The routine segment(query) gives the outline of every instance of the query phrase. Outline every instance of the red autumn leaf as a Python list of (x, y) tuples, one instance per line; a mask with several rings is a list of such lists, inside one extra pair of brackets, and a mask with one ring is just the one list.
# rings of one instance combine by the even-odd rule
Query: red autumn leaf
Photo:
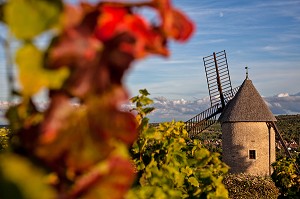
[(162, 19), (162, 28), (167, 37), (170, 37), (178, 41), (184, 42), (185, 41), (191, 36), (194, 30), (194, 26), (190, 19), (181, 12), (179, 10), (175, 9), (171, 6), (170, 0), (153, 0), (152, 5), (156, 8), (157, 8), (159, 12)]
[[(64, 89), (70, 94), (84, 99), (90, 93), (101, 94), (107, 89), (109, 84), (121, 84), (123, 75), (134, 59), (144, 57), (149, 54), (159, 54), (165, 56), (169, 53), (166, 47), (167, 37), (171, 37), (177, 40), (182, 41), (186, 40), (191, 34), (193, 27), (186, 17), (178, 11), (171, 8), (169, 1), (157, 1), (156, 2), (162, 14), (162, 29), (151, 25), (140, 16), (132, 13), (129, 7), (122, 7), (119, 5), (109, 5), (101, 4), (94, 6), (87, 4), (82, 5), (80, 13), (77, 9), (65, 9), (70, 13), (74, 12), (76, 16), (80, 16), (74, 22), (70, 22), (59, 37), (52, 44), (47, 57), (46, 66), (53, 69), (65, 66), (71, 67), (71, 74), (64, 85)], [(74, 23), (74, 26), (69, 25)]]
[(137, 15), (131, 13), (128, 8), (124, 8), (115, 6), (104, 6), (101, 10), (101, 14), (98, 20), (97, 26), (95, 30), (95, 37), (99, 39), (104, 42), (110, 40), (119, 35), (126, 34), (130, 35), (133, 38), (134, 42), (130, 43), (122, 42), (118, 49), (123, 52), (131, 55), (136, 58), (140, 58), (150, 53), (153, 53), (166, 55), (167, 53), (160, 35), (155, 31), (153, 27), (148, 24), (144, 19)]
[(59, 133), (64, 126), (67, 121), (67, 119), (73, 109), (72, 105), (71, 104), (67, 95), (61, 92), (54, 92), (51, 97), (51, 101), (49, 107), (46, 112), (44, 120), (41, 125), (40, 130), (41, 134), (39, 140), (39, 142), (43, 144), (50, 143), (56, 139), (59, 134)]
[(119, 157), (112, 157), (110, 160), (110, 167), (112, 168), (110, 173), (111, 174), (106, 176), (108, 181), (108, 185), (111, 189), (112, 190), (107, 190), (108, 193), (116, 189), (118, 193), (112, 198), (123, 198), (124, 195), (128, 190), (133, 182), (135, 178), (134, 172), (135, 172), (132, 162), (128, 159), (124, 159)]
[(64, 29), (65, 29), (69, 28), (74, 27), (80, 23), (83, 18), (84, 14), (83, 8), (82, 10), (80, 7), (67, 4), (67, 5), (64, 6), (64, 11), (63, 13), (61, 22)]
[(46, 68), (54, 69), (65, 66), (72, 68), (79, 67), (87, 67), (90, 61), (94, 60), (101, 53), (102, 47), (102, 42), (97, 39), (93, 36), (93, 32), (96, 24), (99, 13), (95, 7), (93, 11), (91, 8), (87, 11), (80, 7), (72, 8), (66, 7), (65, 10), (66, 14), (64, 15), (69, 18), (72, 15), (74, 15), (75, 20), (63, 20), (63, 24), (64, 26), (62, 32), (58, 37), (54, 38), (48, 50), (46, 58)]
[(68, 29), (58, 38), (54, 42), (49, 51), (47, 59), (47, 68), (54, 69), (66, 66), (70, 68), (83, 67), (88, 67), (89, 62), (93, 61), (99, 54), (97, 53), (101, 52), (102, 47), (102, 43), (96, 39), (88, 35), (83, 34), (75, 29)]
[(128, 145), (133, 143), (137, 136), (137, 125), (135, 117), (131, 113), (123, 112), (117, 109), (117, 101), (116, 97), (119, 96), (117, 92), (116, 96), (112, 95), (108, 95), (106, 98), (102, 98), (98, 99), (97, 98), (91, 99), (87, 102), (87, 108), (89, 127), (91, 132), (94, 133), (96, 139), (107, 141), (112, 138), (120, 140)]
[(99, 164), (101, 165), (96, 166), (90, 171), (86, 174), (79, 178), (70, 193), (69, 198), (76, 198), (80, 197), (87, 198), (101, 198), (120, 199), (124, 198), (125, 193), (128, 191), (135, 178), (134, 173), (134, 169), (132, 164), (129, 159), (124, 159), (120, 157), (111, 157), (105, 162)]
[(191, 24), (191, 21), (187, 19), (185, 15), (183, 15), (183, 13), (179, 11), (174, 9), (173, 11), (172, 9), (172, 13), (173, 23), (169, 26), (171, 26), (169, 30), (170, 30), (169, 33), (175, 40), (183, 42), (190, 38), (190, 37), (194, 30), (194, 26), (192, 22)]
[(128, 9), (120, 7), (102, 6), (100, 9), (101, 14), (98, 18), (98, 21), (97, 26), (95, 30), (95, 37), (100, 40), (102, 41), (106, 41), (110, 39), (116, 35), (125, 31), (122, 29), (126, 28), (126, 24), (123, 23), (124, 19), (124, 18), (128, 13)]
[(65, 100), (65, 95), (58, 93), (54, 93), (57, 95), (52, 95), (52, 105), (51, 103), (47, 112), (46, 111), (45, 119), (41, 126), (41, 133), (39, 141), (37, 144), (39, 146), (35, 152), (35, 154), (51, 167), (59, 172), (64, 170), (65, 167), (75, 173), (80, 173), (91, 167), (91, 166), (104, 159), (109, 155), (113, 148), (110, 144), (110, 140), (115, 138), (113, 133), (108, 134), (107, 139), (99, 138), (89, 125), (88, 118), (87, 109), (85, 105), (68, 107), (70, 100)]
[(136, 58), (141, 58), (151, 53), (154, 54), (159, 54), (165, 56), (169, 54), (165, 44), (166, 44), (165, 39), (161, 34), (157, 28), (157, 27), (150, 26), (144, 19), (136, 15), (132, 15), (127, 17), (125, 22), (127, 23), (128, 29), (130, 34), (134, 35), (135, 39), (136, 37), (136, 42), (134, 48), (132, 49), (134, 54)]

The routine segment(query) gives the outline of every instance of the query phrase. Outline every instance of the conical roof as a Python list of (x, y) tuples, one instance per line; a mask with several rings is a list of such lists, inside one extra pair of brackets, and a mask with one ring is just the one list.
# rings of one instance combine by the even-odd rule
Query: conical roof
[(247, 78), (243, 83), (233, 99), (226, 105), (219, 119), (220, 122), (259, 122), (276, 121), (276, 119), (273, 115), (264, 101), (252, 83), (252, 81)]

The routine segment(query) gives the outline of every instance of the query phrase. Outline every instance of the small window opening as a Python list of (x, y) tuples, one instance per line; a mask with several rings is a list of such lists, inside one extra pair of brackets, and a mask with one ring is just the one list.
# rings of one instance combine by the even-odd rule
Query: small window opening
[(256, 159), (256, 151), (254, 150), (249, 150), (249, 159)]

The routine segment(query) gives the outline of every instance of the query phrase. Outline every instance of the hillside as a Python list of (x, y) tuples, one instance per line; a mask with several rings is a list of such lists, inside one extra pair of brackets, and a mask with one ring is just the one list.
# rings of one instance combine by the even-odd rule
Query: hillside
[(299, 145), (300, 143), (300, 114), (296, 115), (282, 115), (276, 116), (277, 121), (278, 120), (276, 124), (280, 130), (282, 135), (286, 141), (293, 141), (298, 142)]

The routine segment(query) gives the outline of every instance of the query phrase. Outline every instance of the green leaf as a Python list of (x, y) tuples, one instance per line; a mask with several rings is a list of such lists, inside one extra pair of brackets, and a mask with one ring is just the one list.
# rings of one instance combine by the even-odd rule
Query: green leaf
[(191, 177), (189, 178), (188, 179), (188, 180), (191, 184), (192, 185), (196, 187), (197, 187), (199, 186), (199, 182), (198, 181), (195, 177)]
[(142, 118), (141, 122), (140, 127), (139, 127), (142, 132), (147, 130), (148, 129), (149, 119), (150, 118), (145, 118), (147, 117), (143, 118)]
[(185, 175), (183, 173), (177, 172), (176, 174), (175, 172), (175, 177), (174, 177), (176, 185), (179, 187), (182, 187), (184, 183)]
[[(219, 177), (226, 173), (228, 169), (220, 160), (216, 153), (211, 153), (206, 149), (202, 147), (201, 143), (195, 140), (191, 145), (187, 145), (186, 141), (189, 140), (188, 134), (184, 127), (184, 122), (174, 122), (176, 121), (161, 123), (156, 127), (148, 127), (148, 118), (143, 117), (153, 109), (151, 108), (143, 108), (151, 102), (149, 98), (143, 95), (136, 97), (138, 115), (142, 118), (139, 126), (140, 134), (137, 144), (133, 146), (135, 154), (134, 162), (139, 171), (139, 184), (130, 192), (136, 196), (130, 195), (134, 198), (162, 198), (160, 194), (156, 196), (156, 190), (162, 190), (167, 198), (201, 198), (207, 196), (212, 196), (209, 198), (216, 198), (228, 195), (227, 191)], [(142, 161), (145, 165), (139, 165)], [(149, 186), (151, 186), (151, 191), (150, 191)], [(141, 169), (145, 166), (143, 170)]]
[(150, 93), (146, 90), (148, 89), (140, 89), (139, 92), (140, 94), (146, 96), (150, 95)]
[(137, 96), (135, 96), (131, 98), (130, 101), (130, 102), (134, 103), (138, 101), (137, 100), (140, 98)]
[(150, 98), (143, 96), (141, 97), (140, 98), (140, 103), (144, 106), (145, 106), (149, 105), (153, 103), (153, 99), (152, 101)]
[(30, 40), (39, 34), (46, 30), (47, 30), (57, 23), (59, 18), (62, 7), (61, 5), (61, 1), (57, 0), (50, 1), (42, 0), (11, 0), (5, 5), (4, 12), (4, 19), (12, 33), (17, 37), (21, 39)]
[(144, 136), (148, 139), (151, 139), (160, 140), (164, 137), (163, 136), (160, 132), (154, 130), (156, 129), (153, 128), (151, 128), (146, 131), (146, 136)]
[(23, 89), (22, 94), (26, 96), (31, 96), (37, 93), (41, 88), (46, 87), (54, 89), (57, 89), (61, 87), (65, 79), (69, 74), (68, 68), (62, 68), (55, 71), (47, 70), (42, 67), (43, 59), (43, 53), (32, 44), (27, 44), (19, 49), (16, 55), (16, 62), (19, 68), (19, 79)]
[(189, 176), (193, 174), (193, 171), (190, 167), (186, 166), (186, 167), (181, 169), (181, 172), (187, 174), (185, 175)]
[(148, 108), (144, 108), (143, 111), (146, 115), (150, 113), (154, 110), (156, 109), (153, 107), (146, 107)]

